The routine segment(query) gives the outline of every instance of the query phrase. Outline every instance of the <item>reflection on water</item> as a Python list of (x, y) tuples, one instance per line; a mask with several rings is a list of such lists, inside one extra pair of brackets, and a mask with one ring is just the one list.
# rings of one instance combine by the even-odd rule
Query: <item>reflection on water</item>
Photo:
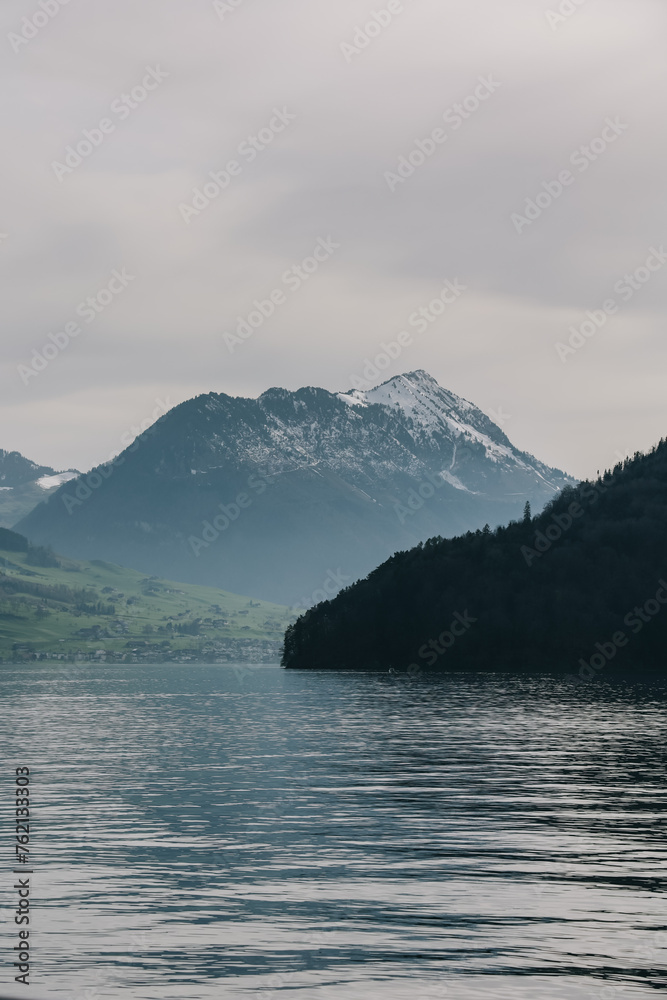
[[(667, 946), (665, 799), (667, 697), (659, 688), (595, 685), (574, 688), (550, 678), (418, 677), (286, 672), (273, 668), (185, 665), (0, 668), (5, 787), (10, 793), (14, 767), (28, 764), (34, 772), (33, 987), (14, 987), (7, 959), (15, 940), (6, 903), (0, 941), (4, 973), (1, 992), (33, 997), (230, 998), (349, 1000), (376, 998), (521, 998), (621, 1000), (665, 989)], [(2, 852), (11, 851), (11, 831)]]

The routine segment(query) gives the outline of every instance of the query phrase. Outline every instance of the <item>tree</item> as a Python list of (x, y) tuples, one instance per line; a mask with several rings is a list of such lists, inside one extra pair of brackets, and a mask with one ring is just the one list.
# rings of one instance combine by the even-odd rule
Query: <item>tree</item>
[[(514, 522), (491, 533), (489, 527), (452, 539), (438, 539), (394, 555), (365, 578), (302, 615), (286, 632), (282, 665), (299, 669), (407, 670), (413, 663), (430, 668), (431, 641), (445, 644), (451, 620), (475, 622), (432, 667), (439, 670), (552, 670), (585, 680), (598, 670), (633, 674), (638, 668), (664, 675), (667, 643), (667, 610), (657, 613), (667, 600), (667, 446), (666, 442), (648, 454), (630, 461), (612, 477), (565, 488), (535, 518), (526, 503), (523, 522)], [(527, 537), (536, 531), (532, 559), (525, 559)], [(625, 654), (622, 649), (631, 637), (633, 646)]]

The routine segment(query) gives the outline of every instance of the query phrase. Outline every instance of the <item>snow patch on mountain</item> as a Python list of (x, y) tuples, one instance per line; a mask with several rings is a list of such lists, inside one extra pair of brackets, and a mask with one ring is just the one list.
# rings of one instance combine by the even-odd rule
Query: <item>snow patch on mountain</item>
[(444, 471), (440, 472), (441, 479), (442, 478), (456, 489), (468, 493), (472, 492), (463, 484), (459, 478), (448, 471)]
[(252, 466), (273, 477), (324, 467), (372, 497), (378, 488), (392, 488), (397, 476), (407, 475), (419, 481), (429, 474), (445, 467), (451, 478), (443, 477), (448, 486), (471, 495), (509, 496), (533, 483), (550, 493), (563, 487), (569, 478), (514, 448), (502, 430), (475, 405), (441, 386), (427, 372), (419, 370), (390, 378), (386, 382), (370, 389), (333, 393), (318, 387), (305, 387), (293, 392), (280, 388), (269, 389), (256, 399), (238, 398), (212, 393), (184, 404), (193, 415), (182, 428), (187, 431), (187, 441), (162, 453), (155, 466), (155, 474), (166, 475), (171, 470), (187, 475), (195, 468), (202, 477), (231, 465), (238, 469)]
[(271, 388), (255, 399), (210, 393), (181, 404), (163, 419), (174, 427), (168, 447), (161, 445), (150, 461), (155, 474), (163, 478), (191, 476), (194, 469), (198, 480), (217, 484), (228, 468), (241, 478), (254, 469), (269, 477), (312, 475), (317, 469), (327, 470), (373, 499), (400, 496), (407, 488), (405, 476), (420, 482), (446, 468), (442, 486), (459, 494), (503, 498), (532, 489), (535, 502), (563, 487), (570, 479), (514, 448), (502, 430), (475, 405), (440, 386), (430, 375), (420, 370), (393, 377), (375, 388), (335, 393), (312, 386), (293, 391)]
[[(467, 439), (483, 446), (487, 459), (497, 464), (511, 463), (525, 470), (538, 471), (527, 464), (515, 451), (509, 443), (503, 443), (504, 434), (473, 404), (440, 386), (426, 371), (418, 371), (396, 376), (381, 385), (369, 390), (352, 390), (346, 393), (339, 393), (337, 397), (351, 406), (381, 405), (391, 411), (399, 410), (411, 423), (410, 432), (415, 439), (448, 437), (455, 441)], [(459, 484), (456, 488), (471, 491), (455, 476)], [(475, 424), (486, 425), (485, 431)], [(493, 432), (500, 440), (493, 440)]]
[(368, 406), (368, 402), (366, 399), (364, 392), (355, 389), (345, 393), (340, 393), (336, 394), (338, 399), (351, 406), (360, 406), (364, 407)]
[(43, 476), (36, 481), (38, 486), (44, 490), (50, 490), (74, 479), (80, 474), (77, 472), (69, 471), (67, 472), (59, 473), (52, 475)]

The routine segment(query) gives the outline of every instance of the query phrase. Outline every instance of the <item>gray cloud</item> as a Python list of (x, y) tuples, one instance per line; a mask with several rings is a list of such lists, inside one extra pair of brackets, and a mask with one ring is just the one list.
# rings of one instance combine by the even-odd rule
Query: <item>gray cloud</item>
[[(486, 409), (512, 414), (504, 428), (516, 444), (575, 474), (588, 475), (625, 452), (648, 446), (665, 433), (663, 318), (667, 269), (661, 270), (566, 364), (553, 346), (612, 294), (615, 282), (642, 264), (651, 246), (667, 243), (665, 199), (665, 7), (661, 0), (587, 0), (553, 30), (545, 17), (561, 0), (450, 0), (404, 0), (404, 11), (352, 58), (340, 50), (385, 2), (346, 0), (333, 5), (245, 0), (220, 19), (212, 2), (71, 0), (16, 53), (8, 37), (41, 7), (5, 0), (0, 29), (7, 102), (4, 125), (2, 257), (5, 308), (0, 366), (2, 445), (53, 465), (87, 467), (107, 457), (128, 427), (152, 412), (157, 397), (179, 401), (204, 390), (253, 395), (272, 385), (318, 384), (338, 390), (437, 293), (445, 277), (466, 283), (467, 294), (397, 359), (387, 374), (424, 367), (448, 387)], [(319, 237), (331, 236), (342, 246), (232, 355), (221, 337), (282, 281), (283, 273), (311, 253)], [(16, 370), (76, 316), (77, 305), (106, 285), (113, 270), (125, 267), (136, 279), (26, 386)], [(227, 189), (186, 225), (178, 208), (233, 158), (241, 164)], [(519, 236), (510, 218), (568, 167), (574, 182)], [(106, 117), (115, 127), (80, 165), (58, 182), (51, 165)], [(384, 176), (439, 126), (448, 138), (392, 193)], [(583, 173), (571, 164), (571, 153), (600, 135), (608, 117), (628, 127)], [(238, 147), (270, 122), (276, 108), (286, 108), (297, 117), (249, 162)], [(481, 76), (501, 84), (457, 129), (442, 114), (474, 92)], [(111, 108), (156, 65), (168, 76), (123, 118)]]

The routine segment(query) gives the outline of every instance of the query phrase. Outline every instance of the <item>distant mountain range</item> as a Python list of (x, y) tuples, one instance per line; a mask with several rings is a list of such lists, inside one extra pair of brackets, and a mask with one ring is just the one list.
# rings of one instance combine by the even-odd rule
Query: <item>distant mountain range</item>
[(667, 641), (667, 439), (649, 453), (625, 461), (596, 481), (565, 488), (537, 517), (529, 516), (493, 531), (484, 530), (451, 539), (434, 539), (409, 551), (395, 554), (365, 579), (303, 615), (286, 633), (284, 665), (293, 668), (378, 670), (417, 673), (424, 670), (554, 670), (582, 683), (620, 673), (634, 681), (640, 670), (667, 676), (665, 649)]
[(0, 449), (0, 527), (10, 528), (19, 520), (24, 517), (39, 503), (64, 483), (81, 474), (76, 470), (57, 472), (48, 466), (40, 466), (30, 461), (17, 452), (8, 452)]
[(332, 392), (312, 387), (291, 391), (273, 387), (254, 400), (213, 393), (196, 397), (174, 408), (113, 462), (63, 485), (16, 526), (36, 544), (49, 544), (75, 558), (111, 560), (150, 574), (214, 586), (282, 604), (310, 606), (355, 579), (362, 577), (393, 553), (435, 535), (453, 535), (488, 524), (495, 526), (519, 515), (527, 499), (537, 511), (572, 479), (513, 447), (503, 431), (471, 403), (442, 388), (424, 370), (398, 376), (369, 391)]

